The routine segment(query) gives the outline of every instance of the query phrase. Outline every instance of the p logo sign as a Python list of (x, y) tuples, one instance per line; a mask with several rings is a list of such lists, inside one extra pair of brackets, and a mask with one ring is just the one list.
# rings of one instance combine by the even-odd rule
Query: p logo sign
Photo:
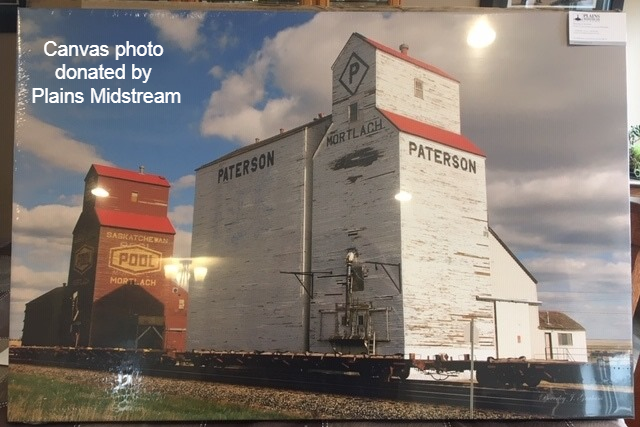
[(340, 82), (351, 95), (356, 93), (366, 74), (369, 68), (369, 67), (356, 53), (352, 53), (339, 79)]

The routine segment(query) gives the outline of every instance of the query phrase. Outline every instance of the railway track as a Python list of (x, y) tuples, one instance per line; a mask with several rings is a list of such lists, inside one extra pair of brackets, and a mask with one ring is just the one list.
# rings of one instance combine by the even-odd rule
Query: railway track
[[(131, 360), (114, 363), (89, 364), (59, 359), (54, 361), (32, 360), (12, 357), (10, 362), (108, 371), (126, 374), (136, 372), (145, 375), (186, 380), (210, 381), (230, 384), (294, 390), (318, 394), (331, 394), (364, 398), (411, 402), (425, 404), (441, 404), (470, 407), (470, 388), (468, 383), (412, 380), (398, 380), (386, 381), (366, 379), (355, 374), (316, 372), (307, 372), (295, 374), (279, 372), (268, 374), (259, 370), (226, 368), (202, 369), (195, 366), (143, 366)], [(572, 418), (592, 415), (605, 416), (616, 416), (630, 412), (633, 400), (632, 393), (620, 387), (602, 386), (595, 389), (559, 387), (542, 387), (527, 389), (506, 389), (475, 386), (474, 391), (474, 408), (506, 412), (524, 417), (539, 416), (554, 418)]]
[[(203, 373), (186, 370), (179, 371), (167, 370), (144, 370), (143, 374), (173, 378), (223, 382), (240, 385), (267, 387), (300, 391), (321, 394), (334, 394), (355, 397), (411, 402), (425, 404), (442, 404), (463, 407), (470, 407), (470, 388), (468, 384), (457, 382), (439, 382), (414, 380), (383, 382), (375, 382), (348, 375), (329, 375), (319, 373), (296, 378), (291, 376), (271, 377), (249, 372), (231, 372), (227, 369), (222, 369), (216, 372)], [(532, 416), (540, 416), (552, 418), (573, 418), (587, 415), (606, 414), (614, 416), (627, 413), (633, 402), (632, 393), (613, 388), (603, 388), (596, 390), (588, 390), (577, 388), (559, 388), (547, 387), (535, 389), (511, 389), (485, 388), (475, 386), (474, 391), (474, 408), (479, 409), (507, 412), (520, 415), (524, 418)]]

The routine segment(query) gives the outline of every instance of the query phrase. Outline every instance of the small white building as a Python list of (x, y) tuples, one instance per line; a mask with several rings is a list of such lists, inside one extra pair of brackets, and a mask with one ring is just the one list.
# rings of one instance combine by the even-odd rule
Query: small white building
[(558, 360), (582, 361), (587, 362), (589, 354), (587, 348), (586, 331), (581, 325), (564, 313), (555, 311), (540, 311), (539, 315), (540, 323), (540, 329), (544, 338), (544, 358)]
[(353, 33), (334, 62), (332, 114), (234, 152), (197, 169), (191, 256), (215, 260), (203, 285), (190, 290), (188, 348), (300, 351), (391, 354), (402, 353), (424, 358), (443, 353), (458, 359), (471, 352), (464, 335), (473, 317), (479, 334), (475, 353), (478, 358), (532, 356), (542, 345), (537, 322), (538, 303), (535, 280), (488, 227), (485, 158), (482, 149), (460, 134), (459, 82), (447, 73), (410, 56), (406, 49), (395, 50)]
[(535, 359), (544, 358), (544, 344), (543, 335), (539, 330), (539, 307), (541, 303), (537, 299), (537, 281), (533, 276), (492, 229), (490, 229), (490, 248), (492, 293), (491, 297), (483, 299), (488, 303), (493, 304), (496, 331), (497, 349), (496, 357), (519, 357), (523, 356), (529, 359)]

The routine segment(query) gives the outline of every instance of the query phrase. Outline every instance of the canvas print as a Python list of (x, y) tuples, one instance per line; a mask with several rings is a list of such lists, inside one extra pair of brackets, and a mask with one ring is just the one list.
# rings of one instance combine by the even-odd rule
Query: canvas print
[(629, 215), (624, 46), (568, 47), (565, 14), (382, 13), (98, 11), (21, 9), (20, 13), (11, 303), (9, 421), (26, 422), (261, 420), (392, 420), (621, 417), (633, 415), (631, 348)]

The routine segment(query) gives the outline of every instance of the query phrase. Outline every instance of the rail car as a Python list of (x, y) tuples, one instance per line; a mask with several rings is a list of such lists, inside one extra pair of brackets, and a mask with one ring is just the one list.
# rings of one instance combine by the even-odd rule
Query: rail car
[[(270, 378), (321, 375), (339, 375), (355, 381), (393, 382), (407, 380), (412, 370), (429, 375), (434, 379), (445, 379), (471, 370), (471, 360), (453, 360), (442, 354), (428, 359), (418, 359), (401, 355), (349, 355), (337, 353), (312, 353), (217, 351), (199, 350), (180, 353), (169, 353), (161, 350), (51, 347), (10, 347), (10, 363), (21, 363), (109, 371), (121, 369), (132, 369), (178, 376), (182, 374), (192, 376), (222, 373), (233, 375), (249, 375)], [(615, 370), (625, 368), (610, 363), (605, 357), (595, 363), (554, 360), (528, 360), (524, 358), (495, 359), (490, 358), (484, 361), (474, 361), (473, 367), (477, 383), (484, 387), (508, 388), (537, 387), (543, 380), (552, 383), (591, 384), (611, 385), (615, 378)], [(630, 371), (617, 377), (630, 378)]]

